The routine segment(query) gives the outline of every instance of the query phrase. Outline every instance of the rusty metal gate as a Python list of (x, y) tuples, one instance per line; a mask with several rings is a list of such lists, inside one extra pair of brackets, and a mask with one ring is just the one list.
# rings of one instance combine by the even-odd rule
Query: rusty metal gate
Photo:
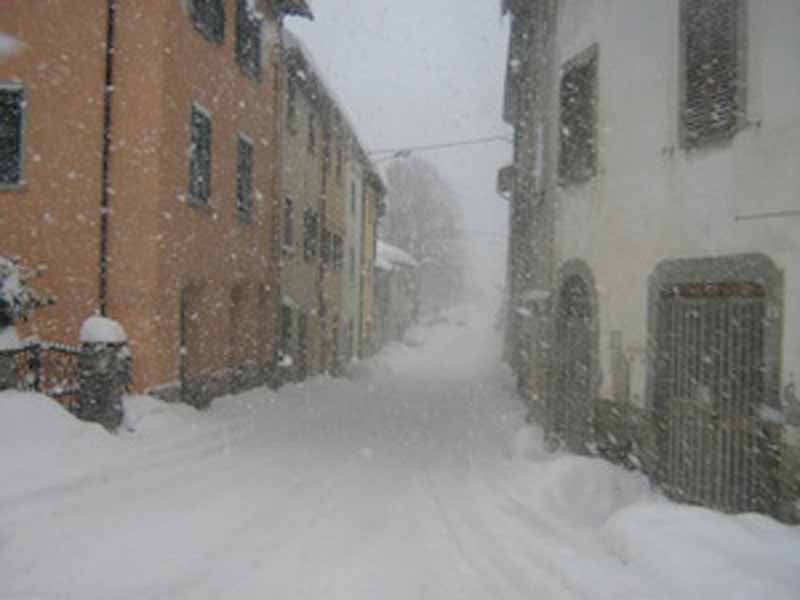
[(592, 326), (593, 308), (589, 285), (579, 276), (572, 276), (565, 280), (560, 293), (556, 325), (556, 379), (557, 389), (551, 409), (554, 432), (560, 436), (571, 450), (584, 452), (591, 439), (593, 402), (592, 396), (594, 335)]
[(765, 348), (766, 290), (762, 285), (746, 281), (688, 283), (668, 286), (659, 291), (657, 342), (658, 353), (655, 394), (655, 405), (661, 420), (662, 483), (667, 493), (679, 500), (701, 504), (728, 511), (767, 510), (771, 496), (766, 431), (759, 417), (765, 394)]

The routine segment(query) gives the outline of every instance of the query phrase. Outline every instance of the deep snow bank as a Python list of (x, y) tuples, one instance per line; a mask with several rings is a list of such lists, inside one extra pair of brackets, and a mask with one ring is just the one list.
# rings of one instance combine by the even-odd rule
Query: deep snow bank
[(651, 580), (665, 598), (693, 598), (729, 600), (783, 599), (790, 600), (800, 598), (800, 528), (790, 528), (764, 516), (752, 514), (731, 516), (696, 507), (680, 506), (665, 502), (637, 504), (616, 512), (602, 528), (602, 535), (611, 551), (625, 564)]
[(19, 497), (35, 491), (67, 484), (90, 474), (101, 464), (110, 459), (120, 450), (118, 441), (98, 425), (79, 421), (55, 401), (41, 394), (8, 391), (0, 393), (0, 482), (0, 499), (12, 496)]
[(673, 504), (652, 491), (646, 479), (601, 460), (546, 451), (540, 428), (523, 426), (523, 412), (510, 378), (486, 357), (488, 342), (475, 311), (461, 310), (414, 332), (416, 346), (397, 344), (379, 357), (353, 365), (351, 379), (318, 378), (274, 392), (265, 389), (216, 400), (207, 412), (139, 396), (126, 398), (126, 421), (118, 436), (76, 420), (53, 401), (37, 394), (0, 392), (0, 597), (170, 598), (503, 598), (696, 600), (800, 599), (800, 531), (756, 515), (731, 516)]

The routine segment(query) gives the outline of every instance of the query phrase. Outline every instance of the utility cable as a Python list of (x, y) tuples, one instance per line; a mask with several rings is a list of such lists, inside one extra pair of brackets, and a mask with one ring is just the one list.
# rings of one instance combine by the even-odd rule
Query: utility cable
[(500, 135), (493, 136), (432, 144), (414, 146), (410, 146), (373, 150), (366, 153), (371, 156), (380, 155), (390, 155), (379, 158), (380, 161), (394, 158), (407, 158), (414, 152), (420, 152), (485, 144), (500, 141), (511, 143), (511, 141), (508, 137)]

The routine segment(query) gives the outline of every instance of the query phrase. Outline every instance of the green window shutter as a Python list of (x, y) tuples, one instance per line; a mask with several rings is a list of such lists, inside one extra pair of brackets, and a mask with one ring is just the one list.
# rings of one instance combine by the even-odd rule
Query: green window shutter
[(238, 140), (237, 165), (237, 213), (241, 222), (248, 223), (252, 221), (253, 217), (253, 187), (254, 153), (253, 144), (241, 135)]
[(25, 105), (24, 91), (20, 86), (0, 88), (0, 185), (17, 185), (23, 181), (23, 120)]
[(572, 61), (565, 69), (562, 77), (560, 91), (560, 134), (559, 177), (563, 183), (578, 183), (588, 180), (596, 174), (597, 166), (597, 47), (592, 47)]
[(208, 202), (211, 194), (211, 120), (207, 113), (195, 104), (192, 108), (191, 123), (191, 149), (189, 195), (193, 199)]
[(743, 108), (740, 104), (740, 51), (740, 0), (684, 0), (682, 16), (683, 26), (684, 76), (683, 121), (685, 145), (692, 147), (730, 137), (735, 133)]

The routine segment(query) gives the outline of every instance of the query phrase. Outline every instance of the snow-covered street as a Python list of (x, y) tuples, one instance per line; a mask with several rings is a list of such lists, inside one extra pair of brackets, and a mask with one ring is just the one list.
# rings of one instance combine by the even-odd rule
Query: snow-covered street
[(436, 324), (415, 331), (407, 345), (393, 345), (377, 358), (355, 366), (349, 380), (318, 379), (274, 392), (265, 389), (218, 400), (205, 413), (140, 397), (128, 400), (126, 431), (112, 437), (96, 426), (79, 423), (43, 396), (0, 393), (0, 599), (246, 598), (439, 599), (589, 598), (594, 599), (762, 598), (796, 600), (800, 595), (800, 531), (754, 515), (734, 517), (671, 504), (652, 493), (644, 479), (596, 460), (545, 452), (538, 428), (524, 426), (524, 411), (509, 376), (498, 363), (498, 333), (491, 328), (491, 312), (462, 308)]

